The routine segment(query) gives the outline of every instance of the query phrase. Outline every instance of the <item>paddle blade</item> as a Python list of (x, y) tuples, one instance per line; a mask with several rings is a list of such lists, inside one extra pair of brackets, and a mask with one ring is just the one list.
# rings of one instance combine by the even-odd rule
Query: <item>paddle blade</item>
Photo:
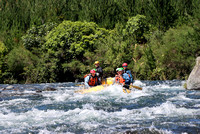
[(125, 93), (129, 93), (127, 94), (131, 93), (131, 90), (124, 88), (123, 91)]
[(74, 86), (84, 86), (84, 84), (77, 84)]

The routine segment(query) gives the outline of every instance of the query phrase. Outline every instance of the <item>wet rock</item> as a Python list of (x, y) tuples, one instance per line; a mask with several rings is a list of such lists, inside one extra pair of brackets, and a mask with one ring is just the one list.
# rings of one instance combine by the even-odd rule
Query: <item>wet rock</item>
[(6, 90), (10, 90), (14, 89), (14, 86), (8, 86), (4, 89)]
[(1, 88), (0, 90), (2, 91), (6, 89), (5, 88)]
[(197, 57), (196, 62), (196, 64), (193, 69), (189, 76), (188, 80), (187, 81), (187, 89), (192, 90), (200, 90), (200, 57)]
[(5, 90), (21, 90), (18, 88), (16, 88), (12, 86), (8, 86), (8, 87), (2, 89)]
[(43, 90), (44, 91), (56, 91), (57, 89), (50, 87), (48, 87)]
[(41, 93), (43, 91), (41, 90), (36, 90), (36, 93)]

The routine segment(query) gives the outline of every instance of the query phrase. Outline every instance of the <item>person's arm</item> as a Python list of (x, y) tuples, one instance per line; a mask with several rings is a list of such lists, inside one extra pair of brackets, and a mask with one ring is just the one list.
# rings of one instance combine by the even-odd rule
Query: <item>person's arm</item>
[(85, 83), (84, 81), (85, 88), (90, 88), (89, 83), (88, 85), (89, 81), (89, 76), (88, 76), (84, 79)]
[(114, 81), (112, 85), (114, 85), (116, 82), (116, 75), (114, 78)]

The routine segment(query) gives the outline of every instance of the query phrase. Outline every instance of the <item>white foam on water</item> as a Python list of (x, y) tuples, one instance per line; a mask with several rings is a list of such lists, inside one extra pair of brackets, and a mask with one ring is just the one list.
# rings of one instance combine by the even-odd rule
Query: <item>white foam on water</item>
[[(69, 101), (67, 100), (73, 96), (74, 88), (71, 89), (73, 90), (65, 90), (61, 89), (63, 90), (52, 91), (48, 91), (42, 92), (43, 97), (47, 98), (43, 101), (43, 104), (48, 104), (54, 102), (54, 103), (58, 102), (62, 102)], [(69, 89), (68, 87), (67, 89)]]
[(81, 122), (79, 125), (80, 127), (85, 129), (86, 130), (94, 130), (98, 128), (101, 124), (100, 124), (96, 122), (95, 121), (95, 125), (94, 122)]
[(44, 129), (39, 131), (39, 134), (54, 134), (56, 132), (52, 133), (50, 130), (49, 132), (46, 128)]
[(17, 113), (11, 112), (7, 114), (0, 113), (0, 126), (3, 126), (5, 128), (27, 128), (33, 126), (45, 126), (49, 124), (54, 124), (56, 122), (63, 122), (62, 116), (67, 115), (67, 112), (56, 110), (52, 110), (42, 111), (35, 109), (32, 110), (24, 113)]
[(175, 96), (168, 99), (166, 100), (171, 100), (169, 101), (174, 100), (188, 101), (200, 101), (200, 99), (193, 99), (186, 97), (186, 93), (180, 93)]
[[(48, 125), (53, 125), (59, 123), (79, 124), (79, 127), (85, 130), (93, 130), (103, 125), (110, 124), (115, 125), (119, 123), (122, 124), (130, 123), (141, 120), (150, 119), (161, 116), (174, 116), (195, 115), (199, 115), (200, 111), (199, 109), (194, 109), (176, 108), (176, 106), (170, 102), (167, 102), (159, 106), (151, 108), (147, 107), (140, 109), (133, 109), (131, 110), (123, 109), (120, 111), (111, 112), (107, 112), (102, 110), (95, 110), (94, 108), (94, 104), (88, 104), (84, 105), (82, 109), (77, 108), (72, 110), (65, 111), (57, 110), (49, 110), (43, 111), (35, 109), (33, 109), (30, 111), (23, 113), (15, 113), (11, 112), (7, 114), (0, 113), (0, 126), (4, 126), (4, 128), (9, 128), (16, 129), (18, 128), (23, 129), (28, 128), (32, 126), (39, 127), (44, 127)], [(49, 131), (43, 130), (41, 130), (40, 133), (45, 132), (49, 133), (47, 132)]]
[(11, 106), (17, 106), (17, 105), (26, 103), (31, 102), (27, 99), (24, 99), (18, 98), (16, 99), (8, 100), (0, 101), (0, 107)]
[(146, 96), (150, 95), (146, 93), (141, 90), (133, 89), (131, 89), (131, 93), (124, 93), (122, 89), (123, 89), (123, 87), (119, 85), (112, 85), (108, 87), (106, 87), (106, 89), (99, 92), (96, 92), (96, 94), (105, 94), (107, 96), (114, 97), (123, 98), (127, 98), (127, 99), (131, 97), (132, 98), (137, 98), (142, 96)]
[(173, 132), (169, 130), (158, 129), (152, 124), (149, 129), (152, 133), (156, 133), (165, 134), (173, 134)]
[(141, 112), (145, 112), (146, 114), (152, 116), (152, 117), (156, 117), (163, 116), (164, 115), (168, 117), (172, 117), (190, 115), (190, 116), (193, 115), (200, 115), (200, 109), (189, 109), (182, 107), (176, 107), (176, 105), (168, 101), (164, 103), (159, 106), (148, 108), (150, 107), (146, 107), (142, 109), (141, 108)]
[(135, 80), (133, 84), (133, 85), (143, 87), (147, 86), (145, 85), (147, 84), (140, 82), (142, 81), (136, 80)]
[(143, 96), (150, 96), (150, 94), (142, 91), (142, 90), (133, 89), (132, 88), (131, 93), (124, 93), (122, 89), (123, 89), (122, 86), (118, 85), (112, 85), (105, 88), (105, 89), (100, 91), (87, 93), (85, 94), (75, 93), (69, 97), (68, 101), (75, 101), (86, 100), (94, 103), (96, 102), (100, 102), (105, 100), (114, 99), (114, 101), (119, 103), (122, 102), (122, 103), (125, 102), (136, 101), (134, 100), (138, 99)]
[(35, 91), (24, 90), (23, 93), (30, 94), (35, 94)]
[(158, 92), (163, 91), (169, 91), (167, 90), (171, 91), (184, 90), (185, 90), (183, 86), (182, 85), (180, 86), (181, 85), (173, 86), (175, 85), (171, 86), (170, 84), (164, 83), (160, 83), (156, 85), (151, 86), (153, 85), (150, 86), (146, 85), (143, 89), (146, 91), (151, 91), (149, 92), (156, 91)]
[[(130, 94), (124, 93), (121, 86), (117, 85), (113, 85), (108, 87), (104, 90), (98, 92), (94, 92), (86, 94), (73, 93), (77, 88), (72, 87), (64, 89), (63, 86), (56, 91), (52, 92), (47, 91), (40, 93), (44, 98), (40, 104), (40, 100), (35, 106), (41, 105), (63, 102), (61, 103), (70, 102), (82, 101), (86, 104), (81, 104), (81, 108), (77, 108), (66, 111), (64, 110), (40, 110), (33, 108), (26, 112), (16, 113), (11, 111), (6, 108), (8, 106), (16, 105), (25, 104), (31, 103), (31, 100), (23, 99), (16, 99), (10, 100), (0, 101), (0, 107), (4, 107), (0, 111), (0, 127), (6, 128), (4, 130), (0, 130), (0, 132), (11, 132), (23, 133), (23, 130), (30, 129), (33, 127), (39, 127), (39, 133), (52, 133), (59, 132), (67, 129), (61, 126), (57, 125), (54, 131), (49, 130), (45, 127), (58, 124), (65, 124), (69, 125), (74, 124), (78, 125), (78, 128), (81, 128), (87, 132), (93, 131), (105, 125), (106, 131), (112, 130), (115, 132), (117, 125), (120, 129), (124, 125), (129, 128), (134, 123), (141, 122), (150, 119), (155, 119), (161, 117), (174, 117), (193, 116), (200, 115), (200, 109), (192, 109), (178, 106), (170, 101), (181, 100), (187, 101), (191, 101), (195, 100), (186, 97), (186, 92), (181, 93), (171, 98), (167, 99), (167, 102), (151, 107), (134, 108), (129, 110), (125, 108), (118, 111), (109, 112), (105, 110), (100, 109), (96, 109), (96, 101), (98, 104), (105, 103), (105, 100), (113, 99), (114, 102), (121, 103), (137, 103), (140, 97), (147, 96), (151, 96), (155, 94), (155, 91), (170, 90), (183, 90), (178, 86), (171, 86), (163, 84), (153, 86), (153, 87), (145, 85), (140, 81), (135, 81), (134, 85), (138, 84), (137, 86), (144, 87), (142, 88), (146, 90), (132, 90)], [(155, 131), (161, 133), (171, 134), (172, 132), (169, 130), (158, 129), (151, 125), (150, 131), (154, 132)], [(196, 103), (195, 107), (200, 107), (200, 105)], [(195, 99), (198, 101), (200, 99)], [(131, 124), (130, 126), (127, 124)]]
[(7, 113), (10, 113), (11, 111), (12, 110), (5, 108), (7, 107), (1, 107), (0, 109), (0, 113), (5, 113), (3, 114)]
[(199, 107), (200, 109), (200, 104), (195, 104), (194, 107)]

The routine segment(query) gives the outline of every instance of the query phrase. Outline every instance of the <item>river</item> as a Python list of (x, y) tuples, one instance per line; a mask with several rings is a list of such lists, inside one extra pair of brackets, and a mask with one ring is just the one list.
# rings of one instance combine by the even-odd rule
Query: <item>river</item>
[[(74, 91), (81, 88), (74, 83), (69, 82), (65, 83), (53, 83), (31, 84), (0, 85), (0, 133), (3, 134), (29, 133), (50, 134), (65, 133), (70, 134), (77, 133), (75, 134), (90, 133), (103, 133), (107, 134), (118, 133), (134, 133), (170, 134), (191, 133), (193, 134), (200, 133), (200, 91), (190, 91), (183, 88), (184, 81), (172, 80), (174, 81), (135, 81), (134, 85), (140, 86), (144, 89), (142, 90), (133, 89), (130, 94), (123, 93), (122, 88), (118, 85), (112, 85), (101, 91), (85, 94), (75, 93)], [(44, 91), (48, 86), (57, 89), (56, 91)], [(2, 89), (12, 85), (16, 89), (8, 90), (4, 90)], [(42, 92), (35, 92), (43, 90)]]

